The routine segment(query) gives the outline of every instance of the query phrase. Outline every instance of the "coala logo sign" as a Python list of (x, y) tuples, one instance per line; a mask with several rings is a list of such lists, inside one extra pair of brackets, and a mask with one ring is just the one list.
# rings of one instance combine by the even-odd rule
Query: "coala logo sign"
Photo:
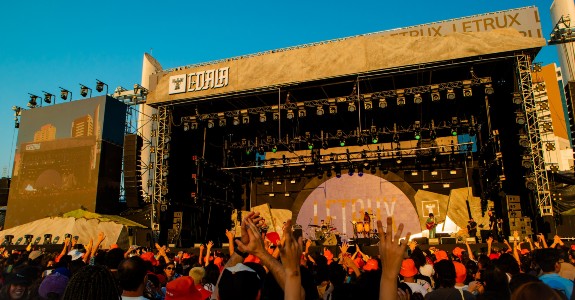
[(220, 88), (227, 86), (229, 83), (229, 66), (224, 68), (214, 69), (192, 73), (170, 76), (169, 81), (169, 94), (174, 94)]

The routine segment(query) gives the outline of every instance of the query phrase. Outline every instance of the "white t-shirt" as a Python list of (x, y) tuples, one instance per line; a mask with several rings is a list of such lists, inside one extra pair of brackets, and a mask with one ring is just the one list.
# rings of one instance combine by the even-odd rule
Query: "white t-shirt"
[(424, 287), (417, 283), (405, 282), (403, 283), (405, 283), (409, 286), (413, 294), (414, 293), (421, 293), (423, 297), (424, 296), (427, 294), (427, 290)]

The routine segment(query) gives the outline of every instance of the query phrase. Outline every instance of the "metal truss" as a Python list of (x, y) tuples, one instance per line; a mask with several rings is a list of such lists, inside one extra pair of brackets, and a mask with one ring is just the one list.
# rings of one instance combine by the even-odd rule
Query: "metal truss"
[(155, 129), (155, 137), (153, 137), (155, 146), (152, 146), (150, 150), (150, 159), (153, 157), (155, 165), (153, 165), (154, 175), (152, 182), (152, 192), (151, 196), (152, 212), (152, 222), (159, 224), (160, 216), (160, 212), (162, 212), (168, 203), (167, 199), (164, 197), (168, 191), (167, 179), (168, 173), (168, 166), (167, 162), (169, 155), (170, 118), (171, 114), (171, 108), (167, 106), (160, 106), (156, 115), (152, 116), (153, 121), (157, 121), (157, 128)]
[(467, 142), (465, 143), (428, 147), (406, 148), (399, 148), (387, 150), (382, 150), (378, 148), (377, 150), (370, 150), (366, 149), (356, 152), (350, 152), (349, 149), (344, 153), (338, 153), (320, 154), (319, 149), (312, 151), (310, 155), (299, 155), (293, 152), (289, 152), (291, 157), (285, 155), (281, 158), (277, 158), (265, 160), (256, 160), (249, 166), (221, 168), (225, 170), (259, 168), (267, 168), (316, 165), (322, 165), (336, 163), (355, 163), (359, 162), (364, 163), (374, 161), (379, 161), (385, 159), (397, 159), (413, 157), (441, 155), (454, 155), (467, 152), (472, 146), (474, 142)]
[(269, 113), (278, 113), (282, 110), (292, 110), (303, 109), (306, 107), (319, 107), (335, 105), (338, 103), (347, 103), (359, 101), (364, 102), (382, 100), (386, 98), (394, 98), (399, 96), (420, 94), (439, 91), (463, 88), (485, 84), (486, 85), (491, 83), (491, 77), (484, 77), (465, 80), (404, 88), (356, 95), (352, 95), (345, 97), (339, 97), (304, 101), (300, 102), (292, 102), (280, 105), (275, 105), (249, 108), (241, 110), (227, 111), (191, 116), (182, 117), (181, 122), (190, 122), (208, 120), (215, 120), (230, 117), (237, 117), (241, 115)]
[(547, 131), (548, 124), (545, 120), (539, 117), (537, 106), (534, 96), (531, 65), (531, 58), (529, 55), (522, 54), (516, 55), (517, 73), (519, 89), (523, 100), (522, 105), (526, 118), (527, 133), (529, 137), (532, 163), (532, 172), (525, 180), (535, 184), (534, 190), (538, 208), (541, 216), (552, 216), (553, 212), (552, 201), (543, 153), (541, 134)]

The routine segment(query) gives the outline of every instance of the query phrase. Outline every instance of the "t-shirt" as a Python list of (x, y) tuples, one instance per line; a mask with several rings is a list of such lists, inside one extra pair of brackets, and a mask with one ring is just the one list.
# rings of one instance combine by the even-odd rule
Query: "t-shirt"
[(567, 297), (567, 299), (570, 299), (573, 291), (573, 281), (564, 278), (559, 276), (559, 274), (555, 273), (551, 273), (549, 274), (545, 274), (538, 277), (544, 283), (556, 290), (564, 293)]
[(419, 293), (423, 295), (421, 296), (425, 296), (427, 294), (427, 290), (424, 287), (417, 283), (405, 282), (403, 282), (409, 286), (413, 294), (414, 293)]
[[(467, 291), (461, 291), (455, 288), (440, 288), (432, 292), (427, 293), (424, 299), (427, 300), (475, 300), (475, 296)], [(462, 296), (463, 293), (463, 298)]]

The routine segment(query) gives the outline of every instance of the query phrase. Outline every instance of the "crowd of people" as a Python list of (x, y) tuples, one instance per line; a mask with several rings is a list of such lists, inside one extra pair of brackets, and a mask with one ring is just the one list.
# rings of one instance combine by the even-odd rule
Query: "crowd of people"
[(541, 235), (536, 242), (526, 238), (523, 248), (518, 232), (513, 232), (513, 246), (506, 241), (501, 245), (489, 238), (485, 252), (474, 252), (468, 244), (446, 251), (432, 247), (425, 249), (410, 239), (408, 232), (403, 239), (403, 224), (399, 225), (394, 233), (391, 218), (384, 224), (376, 222), (380, 240), (378, 255), (370, 256), (356, 245), (341, 244), (335, 254), (326, 247), (314, 253), (311, 242), (295, 236), (290, 220), (285, 223), (282, 238), (277, 234), (262, 234), (261, 227), (264, 223), (259, 214), (251, 212), (241, 222), (241, 236), (235, 237), (232, 231), (225, 232), (229, 242), (229, 251), (214, 251), (214, 244), (210, 242), (200, 248), (199, 254), (186, 251), (175, 251), (157, 244), (154, 249), (134, 246), (124, 250), (113, 244), (107, 249), (100, 248), (106, 237), (101, 233), (86, 245), (79, 245), (75, 239), (66, 238), (61, 253), (44, 253), (29, 246), (25, 251), (3, 251), (1, 261), (3, 269), (0, 300), (61, 299), (121, 299), (126, 300), (235, 299), (308, 299), (312, 300), (365, 299), (464, 299), (538, 299), (575, 299), (573, 292), (573, 280), (575, 276), (575, 247), (567, 248), (557, 235), (549, 247)]

